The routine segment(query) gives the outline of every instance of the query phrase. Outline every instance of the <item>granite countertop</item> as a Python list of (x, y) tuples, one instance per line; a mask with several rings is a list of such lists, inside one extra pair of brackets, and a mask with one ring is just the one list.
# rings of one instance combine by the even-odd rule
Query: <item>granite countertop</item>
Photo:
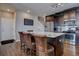
[(28, 32), (34, 35), (36, 35), (41, 36), (39, 35), (44, 36), (45, 36), (53, 38), (55, 38), (59, 36), (64, 35), (66, 33), (61, 33), (49, 32)]

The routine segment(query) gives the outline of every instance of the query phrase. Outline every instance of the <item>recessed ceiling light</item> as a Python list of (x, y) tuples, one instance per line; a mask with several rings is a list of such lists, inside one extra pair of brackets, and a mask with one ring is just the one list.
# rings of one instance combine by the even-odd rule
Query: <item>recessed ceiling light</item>
[(64, 6), (60, 3), (56, 4), (59, 6)]
[(61, 5), (61, 3), (56, 4), (59, 5)]
[(53, 10), (59, 7), (63, 6), (63, 4), (61, 3), (57, 3), (52, 5), (51, 6)]
[(7, 11), (10, 11), (10, 9), (7, 9)]
[(30, 13), (30, 10), (27, 10), (27, 13)]

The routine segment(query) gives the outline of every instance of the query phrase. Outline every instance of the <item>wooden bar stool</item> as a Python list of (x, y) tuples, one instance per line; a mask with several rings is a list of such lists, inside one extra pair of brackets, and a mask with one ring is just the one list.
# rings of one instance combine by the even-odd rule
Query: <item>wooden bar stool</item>
[[(25, 53), (28, 55), (36, 55), (36, 50), (35, 49), (36, 49), (35, 42), (33, 36), (31, 34), (28, 33), (24, 33), (24, 32), (19, 32), (19, 35), (20, 35), (20, 42), (21, 42), (21, 50), (24, 50)], [(33, 40), (32, 40), (33, 39)], [(32, 42), (33, 41), (33, 42)]]
[(54, 53), (54, 47), (48, 44), (47, 41), (48, 38), (44, 35), (34, 35), (36, 43), (36, 54), (39, 56), (45, 56), (52, 55), (49, 53)]
[(32, 42), (32, 35), (29, 33), (23, 33), (25, 42), (25, 46), (26, 54), (29, 55), (35, 55), (36, 53), (36, 49), (35, 42)]
[(19, 32), (20, 40), (21, 46), (21, 50), (22, 50), (26, 51), (24, 50), (25, 44), (25, 42), (23, 32)]

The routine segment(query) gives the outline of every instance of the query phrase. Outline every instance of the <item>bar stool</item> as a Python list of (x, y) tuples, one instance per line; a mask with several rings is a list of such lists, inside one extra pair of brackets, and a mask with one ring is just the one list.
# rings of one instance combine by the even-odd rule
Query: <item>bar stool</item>
[[(19, 35), (20, 35), (20, 42), (21, 42), (21, 50), (23, 50), (27, 55), (32, 55), (33, 54), (33, 55), (36, 55), (35, 51), (36, 52), (35, 49), (36, 49), (35, 42), (33, 36), (31, 34), (28, 33), (24, 33), (24, 32), (19, 32)], [(33, 39), (33, 40), (32, 39)], [(32, 42), (33, 41), (33, 42)]]
[(34, 35), (36, 43), (36, 55), (43, 56), (48, 56), (49, 55), (50, 56), (54, 54), (54, 47), (47, 43), (47, 39), (49, 39), (44, 35)]
[(24, 50), (25, 52), (25, 42), (23, 34), (23, 32), (19, 32), (20, 40), (21, 46), (21, 50)]
[(35, 55), (36, 53), (36, 49), (35, 42), (32, 42), (32, 35), (29, 33), (23, 33), (25, 42), (25, 46), (26, 54), (29, 55)]

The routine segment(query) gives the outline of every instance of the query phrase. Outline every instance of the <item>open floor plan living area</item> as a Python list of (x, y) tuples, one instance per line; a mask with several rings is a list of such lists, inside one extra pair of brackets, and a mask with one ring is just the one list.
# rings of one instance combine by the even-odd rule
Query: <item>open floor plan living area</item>
[(0, 3), (0, 56), (79, 56), (79, 3)]

